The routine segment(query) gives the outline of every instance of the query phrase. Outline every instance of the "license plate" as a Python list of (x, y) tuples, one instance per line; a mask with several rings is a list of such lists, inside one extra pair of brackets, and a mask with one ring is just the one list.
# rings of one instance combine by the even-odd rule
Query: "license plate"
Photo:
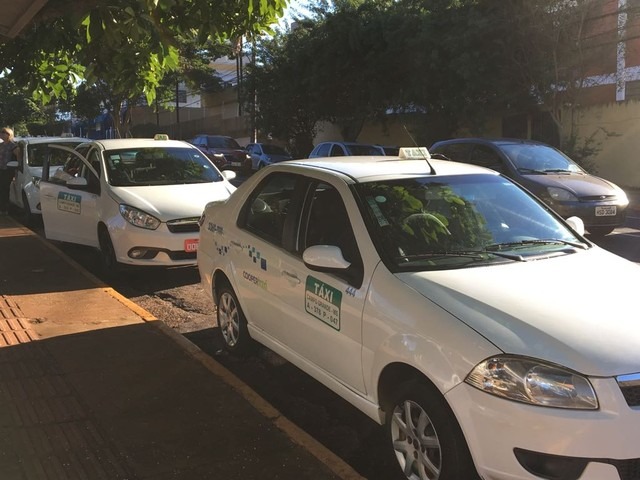
[(232, 162), (231, 165), (234, 166), (238, 167), (241, 166), (241, 162)]
[(184, 243), (184, 251), (186, 252), (190, 252), (190, 253), (198, 251), (199, 239), (186, 239)]
[(615, 205), (613, 206), (599, 206), (595, 207), (595, 215), (596, 217), (607, 216), (615, 216), (617, 211)]

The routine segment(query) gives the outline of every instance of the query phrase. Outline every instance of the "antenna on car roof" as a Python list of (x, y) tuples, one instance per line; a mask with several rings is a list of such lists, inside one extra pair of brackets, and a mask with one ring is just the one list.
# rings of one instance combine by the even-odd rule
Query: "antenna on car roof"
[(429, 161), (431, 157), (427, 147), (401, 147), (399, 150), (399, 158), (402, 160), (424, 160), (430, 168), (430, 174), (436, 174), (435, 170)]
[(415, 147), (419, 147), (419, 146), (409, 131), (406, 126), (407, 125), (403, 123), (403, 127)]

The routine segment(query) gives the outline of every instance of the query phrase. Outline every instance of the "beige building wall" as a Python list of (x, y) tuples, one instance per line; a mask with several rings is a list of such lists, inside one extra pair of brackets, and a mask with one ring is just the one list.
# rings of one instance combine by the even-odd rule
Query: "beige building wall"
[[(592, 136), (599, 151), (593, 159), (596, 171), (592, 172), (619, 185), (624, 188), (640, 188), (640, 101), (627, 101), (625, 102), (614, 102), (583, 108), (580, 112), (577, 123), (577, 131), (581, 141)], [(567, 122), (570, 120), (569, 115), (563, 115)], [(565, 131), (569, 131), (570, 126), (565, 124)]]

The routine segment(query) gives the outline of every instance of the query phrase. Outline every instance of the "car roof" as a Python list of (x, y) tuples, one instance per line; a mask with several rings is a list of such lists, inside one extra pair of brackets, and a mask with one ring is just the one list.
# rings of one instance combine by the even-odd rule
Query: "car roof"
[(15, 137), (16, 141), (30, 144), (53, 143), (61, 143), (76, 142), (80, 143), (90, 141), (86, 138), (76, 137), (68, 137), (46, 136), (35, 136), (31, 137), (27, 136), (28, 137)]
[(125, 139), (109, 139), (95, 140), (86, 143), (89, 143), (100, 145), (103, 149), (108, 150), (128, 148), (144, 148), (161, 147), (184, 148), (195, 149), (192, 145), (187, 142), (179, 140), (158, 140), (151, 138), (127, 138)]
[(498, 137), (494, 138), (472, 137), (461, 137), (463, 138), (458, 138), (439, 141), (434, 143), (431, 148), (442, 145), (452, 144), (469, 143), (492, 144), (500, 146), (501, 145), (525, 144), (532, 145), (543, 145), (548, 146), (547, 144), (535, 140), (511, 138), (506, 137), (502, 138)]
[(321, 170), (328, 173), (339, 174), (352, 178), (354, 182), (362, 182), (385, 178), (404, 178), (414, 176), (429, 176), (473, 174), (481, 173), (499, 175), (497, 172), (481, 167), (460, 163), (434, 159), (424, 160), (407, 159), (396, 156), (343, 156), (339, 157), (327, 157), (293, 160), (277, 164), (283, 167), (293, 166), (308, 169)]

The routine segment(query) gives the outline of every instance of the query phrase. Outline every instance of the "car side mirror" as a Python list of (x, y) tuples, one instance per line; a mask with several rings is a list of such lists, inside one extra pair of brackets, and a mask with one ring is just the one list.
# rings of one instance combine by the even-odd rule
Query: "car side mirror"
[(303, 255), (303, 260), (306, 266), (312, 270), (327, 271), (345, 270), (352, 264), (345, 260), (339, 247), (327, 245), (315, 245), (304, 250)]
[(18, 168), (19, 166), (19, 164), (17, 160), (14, 160), (7, 162), (6, 166), (10, 168)]
[(66, 185), (68, 188), (73, 189), (83, 190), (87, 188), (88, 187), (88, 183), (86, 178), (82, 177), (74, 177), (67, 180)]
[(223, 170), (221, 173), (224, 178), (228, 181), (235, 179), (237, 176), (236, 172), (232, 170)]
[(565, 220), (571, 228), (577, 233), (582, 236), (585, 232), (585, 228), (584, 223), (582, 219), (576, 216), (572, 216)]

